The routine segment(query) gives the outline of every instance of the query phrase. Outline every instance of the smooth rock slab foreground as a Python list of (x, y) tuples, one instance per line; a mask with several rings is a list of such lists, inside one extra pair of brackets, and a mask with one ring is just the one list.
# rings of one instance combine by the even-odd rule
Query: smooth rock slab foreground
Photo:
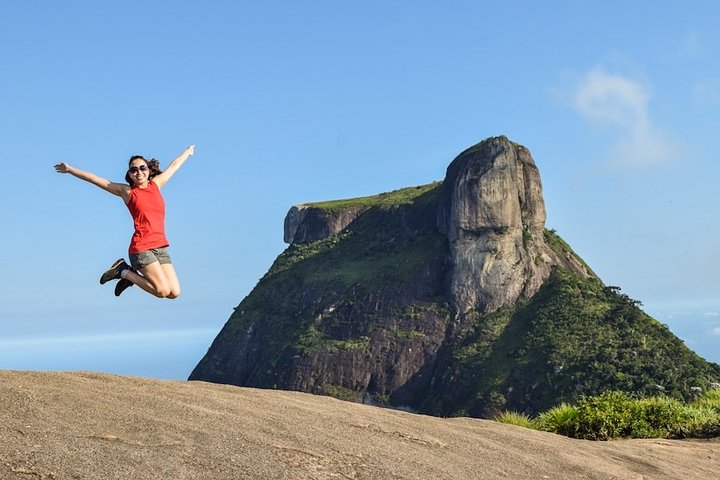
[(446, 419), (417, 415), (301, 393), (222, 386), (200, 382), (175, 382), (87, 373), (0, 372), (0, 479), (383, 479), (656, 479), (716, 479), (720, 468), (720, 441), (633, 440), (606, 442), (581, 441), (483, 420), (462, 418)]

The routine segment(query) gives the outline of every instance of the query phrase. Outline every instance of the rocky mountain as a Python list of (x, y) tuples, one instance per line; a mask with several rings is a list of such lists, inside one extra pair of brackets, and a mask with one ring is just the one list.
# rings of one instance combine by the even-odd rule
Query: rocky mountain
[(720, 379), (720, 367), (697, 356), (666, 328), (640, 310), (640, 305), (600, 279), (553, 230), (547, 229), (540, 174), (528, 149), (503, 137), (494, 137), (469, 148), (452, 160), (443, 181), (374, 196), (293, 206), (285, 219), (285, 241), (290, 244), (232, 315), (189, 378), (236, 385), (296, 390), (351, 400), (406, 408), (435, 415), (489, 417), (506, 408), (534, 414), (558, 403), (611, 389), (685, 397)]

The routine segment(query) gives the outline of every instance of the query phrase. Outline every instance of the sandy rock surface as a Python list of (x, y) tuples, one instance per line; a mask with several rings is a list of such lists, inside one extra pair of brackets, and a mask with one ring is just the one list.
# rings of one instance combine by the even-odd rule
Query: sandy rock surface
[(629, 440), (591, 443), (476, 419), (441, 419), (346, 402), (302, 393), (241, 388), (197, 382), (174, 382), (90, 373), (0, 372), (0, 479), (443, 479), (720, 479), (720, 441)]

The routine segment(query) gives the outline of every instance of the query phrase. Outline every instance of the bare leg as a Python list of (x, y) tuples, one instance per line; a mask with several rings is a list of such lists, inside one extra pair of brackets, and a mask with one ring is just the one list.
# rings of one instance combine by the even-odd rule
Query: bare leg
[(130, 271), (125, 274), (125, 278), (147, 292), (159, 298), (176, 298), (180, 293), (180, 288), (178, 279), (172, 264), (164, 264), (162, 265), (158, 262), (154, 262), (149, 265), (140, 269), (140, 274)]
[(170, 288), (170, 291), (166, 298), (174, 299), (180, 295), (181, 291), (180, 283), (173, 265), (170, 263), (165, 264), (161, 264), (161, 268), (162, 268), (164, 272)]

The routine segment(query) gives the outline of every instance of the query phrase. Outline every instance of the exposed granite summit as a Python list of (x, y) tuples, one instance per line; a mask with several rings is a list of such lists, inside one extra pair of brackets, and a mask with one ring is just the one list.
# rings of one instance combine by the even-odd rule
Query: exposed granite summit
[(539, 171), (528, 149), (501, 136), (489, 139), (461, 153), (448, 167), (438, 208), (438, 227), (447, 237), (450, 245), (452, 270), (450, 280), (450, 294), (457, 314), (474, 309), (484, 312), (492, 312), (505, 305), (512, 305), (520, 298), (529, 298), (534, 295), (548, 276), (553, 266), (561, 265), (579, 275), (588, 276), (592, 274), (582, 263), (574, 260), (572, 256), (559, 256), (547, 243), (544, 236), (546, 214)]
[(284, 243), (307, 243), (336, 235), (346, 228), (355, 219), (367, 208), (357, 207), (333, 210), (308, 204), (302, 204), (291, 207), (285, 218), (284, 225)]

